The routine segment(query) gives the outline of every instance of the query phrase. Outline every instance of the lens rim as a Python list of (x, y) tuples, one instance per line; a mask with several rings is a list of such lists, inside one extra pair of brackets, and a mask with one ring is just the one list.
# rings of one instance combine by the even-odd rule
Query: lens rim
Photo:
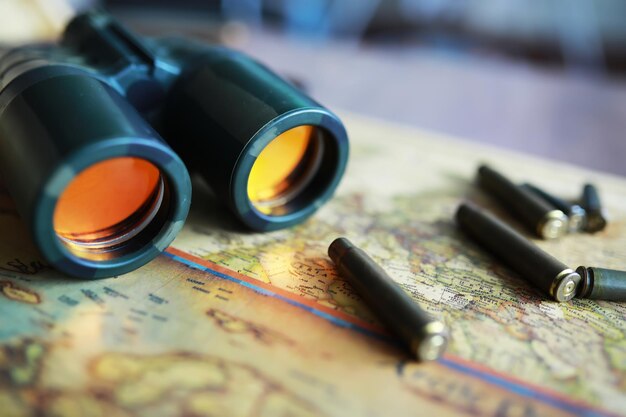
[[(229, 186), (231, 206), (236, 215), (248, 226), (255, 230), (264, 231), (271, 231), (291, 226), (301, 222), (311, 215), (328, 200), (331, 198), (341, 179), (346, 168), (348, 158), (349, 148), (347, 133), (339, 118), (331, 112), (323, 108), (299, 108), (283, 114), (266, 123), (248, 142), (242, 150), (232, 172)], [(291, 129), (303, 125), (310, 125), (321, 130), (323, 135), (335, 145), (337, 162), (333, 172), (329, 174), (328, 184), (322, 192), (311, 198), (310, 204), (283, 215), (268, 215), (259, 211), (250, 200), (247, 191), (247, 182), (253, 165), (260, 153), (270, 142), (281, 134)]]
[[(153, 259), (169, 245), (182, 228), (188, 213), (191, 199), (191, 180), (183, 162), (166, 144), (154, 138), (119, 137), (101, 140), (83, 148), (64, 159), (62, 164), (58, 165), (40, 191), (32, 221), (34, 238), (46, 259), (56, 268), (75, 277), (96, 279), (120, 275), (136, 269)], [(143, 247), (112, 259), (102, 260), (92, 260), (80, 257), (70, 251), (57, 235), (54, 230), (53, 216), (57, 201), (63, 191), (76, 177), (83, 170), (99, 162), (118, 157), (132, 157), (141, 158), (151, 163), (160, 170), (169, 191), (170, 199), (169, 210), (161, 228)]]

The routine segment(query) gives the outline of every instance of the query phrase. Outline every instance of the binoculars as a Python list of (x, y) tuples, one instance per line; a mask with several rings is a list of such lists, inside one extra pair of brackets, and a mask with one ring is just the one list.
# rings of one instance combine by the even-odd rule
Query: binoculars
[(138, 38), (105, 13), (93, 12), (78, 16), (69, 23), (58, 45), (33, 45), (11, 50), (0, 59), (0, 173), (41, 254), (56, 269), (79, 278), (99, 278), (119, 275), (138, 268), (164, 251), (182, 228), (191, 200), (191, 183), (188, 169), (201, 175), (219, 199), (251, 230), (269, 231), (297, 224), (313, 214), (333, 193), (344, 172), (348, 156), (347, 132), (338, 117), (259, 63), (244, 54), (219, 46), (206, 45), (181, 38)]

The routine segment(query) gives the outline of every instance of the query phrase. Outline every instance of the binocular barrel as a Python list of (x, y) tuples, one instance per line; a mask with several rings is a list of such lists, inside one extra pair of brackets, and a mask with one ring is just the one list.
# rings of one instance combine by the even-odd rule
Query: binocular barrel
[(118, 275), (134, 270), (152, 259), (168, 246), (182, 227), (189, 208), (191, 188), (189, 176), (183, 162), (160, 137), (116, 91), (95, 78), (70, 71), (63, 76), (59, 70), (53, 77), (47, 77), (43, 66), (41, 78), (34, 83), (26, 78), (18, 78), (1, 93), (0, 134), (0, 165), (6, 185), (15, 201), (22, 218), (29, 226), (34, 240), (43, 256), (55, 267), (70, 275), (85, 278), (97, 278)]
[[(183, 74), (174, 86), (164, 109), (163, 128), (165, 137), (177, 137), (170, 143), (186, 162), (191, 170), (201, 174), (221, 200), (226, 202), (239, 219), (252, 229), (263, 231), (275, 230), (299, 223), (312, 214), (331, 196), (344, 172), (348, 155), (347, 134), (340, 120), (333, 114), (260, 64), (239, 53), (221, 48), (215, 48), (192, 61), (191, 70)], [(175, 50), (174, 43), (165, 41)]]
[(139, 39), (104, 13), (90, 13), (76, 17), (68, 26), (58, 46), (32, 46), (11, 51), (0, 59), (0, 172), (39, 249), (48, 262), (65, 273), (81, 278), (96, 278), (124, 274), (146, 263), (167, 247), (180, 230), (188, 212), (191, 196), (189, 169), (199, 173), (240, 220), (253, 230), (264, 231), (291, 226), (306, 219), (331, 197), (344, 171), (349, 153), (346, 130), (336, 116), (250, 57), (222, 47), (204, 45), (180, 39)]

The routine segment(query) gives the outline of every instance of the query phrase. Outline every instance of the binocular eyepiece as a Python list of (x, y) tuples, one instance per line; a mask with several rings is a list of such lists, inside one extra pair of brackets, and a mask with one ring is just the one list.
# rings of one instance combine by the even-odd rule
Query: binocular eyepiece
[(188, 169), (202, 175), (222, 202), (248, 227), (261, 232), (295, 225), (313, 214), (332, 195), (345, 170), (348, 154), (347, 134), (339, 118), (251, 58), (227, 48), (205, 45), (178, 38), (138, 39), (105, 13), (90, 13), (76, 17), (68, 26), (59, 45), (28, 46), (10, 51), (0, 59), (0, 172), (43, 257), (59, 270), (80, 278), (99, 278), (123, 274), (141, 266), (163, 251), (179, 232), (188, 213), (191, 197), (191, 185)]

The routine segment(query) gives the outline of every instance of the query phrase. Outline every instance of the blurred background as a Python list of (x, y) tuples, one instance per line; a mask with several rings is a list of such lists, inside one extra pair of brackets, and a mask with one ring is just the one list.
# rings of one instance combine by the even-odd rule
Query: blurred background
[(626, 175), (626, 2), (619, 0), (193, 0), (0, 0), (0, 49), (35, 41), (55, 40), (73, 14), (94, 7), (106, 8), (132, 29), (150, 36), (180, 34), (211, 42), (221, 43), (247, 52), (281, 74), (297, 82), (321, 103), (338, 112), (346, 111), (450, 134), (467, 140), (491, 144), (620, 175)]

